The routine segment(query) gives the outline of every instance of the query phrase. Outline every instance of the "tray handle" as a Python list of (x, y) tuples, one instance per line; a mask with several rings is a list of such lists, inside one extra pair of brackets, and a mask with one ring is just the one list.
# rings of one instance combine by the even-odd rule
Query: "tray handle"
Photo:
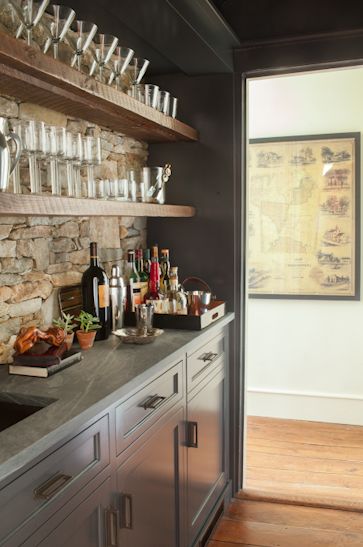
[(198, 277), (192, 276), (191, 277), (187, 277), (182, 283), (182, 286), (184, 290), (186, 290), (185, 289), (184, 285), (189, 282), (192, 281), (199, 283), (203, 288), (205, 291), (210, 293), (212, 292), (209, 286), (205, 281)]

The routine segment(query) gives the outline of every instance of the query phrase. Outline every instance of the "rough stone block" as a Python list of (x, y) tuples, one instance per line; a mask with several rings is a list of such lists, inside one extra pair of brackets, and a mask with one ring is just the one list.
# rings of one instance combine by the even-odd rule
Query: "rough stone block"
[(118, 221), (116, 217), (94, 217), (90, 219), (90, 240), (98, 242), (99, 249), (104, 248), (120, 248), (119, 228)]
[(75, 242), (70, 239), (66, 238), (58, 238), (60, 239), (55, 239), (51, 241), (50, 245), (50, 249), (54, 252), (56, 253), (60, 253), (69, 252), (77, 250), (77, 246), (76, 246)]
[(7, 273), (0, 273), (0, 286), (6, 285), (11, 286), (15, 285), (21, 282), (22, 278), (19, 274)]
[[(0, 225), (0, 240), (6, 239), (9, 235), (11, 231), (12, 227), (12, 225)], [(1, 223), (1, 218), (0, 221)]]
[(17, 273), (22, 274), (27, 273), (31, 271), (33, 266), (33, 260), (30, 258), (3, 258), (1, 262), (2, 262), (2, 273)]
[(74, 238), (79, 236), (79, 226), (77, 222), (73, 221), (69, 221), (69, 222), (64, 223), (57, 228), (54, 233), (54, 237), (58, 237), (59, 238), (63, 237), (70, 238)]
[(84, 250), (79, 250), (68, 254), (68, 260), (73, 264), (88, 264), (89, 262), (89, 250), (87, 249), (82, 249)]
[(80, 283), (82, 276), (81, 272), (79, 272), (71, 271), (57, 274), (53, 274), (51, 277), (52, 282), (55, 287), (60, 287)]
[(33, 298), (35, 299), (26, 300), (18, 303), (10, 304), (9, 307), (9, 313), (10, 317), (21, 317), (26, 315), (35, 313), (41, 309), (42, 299), (40, 298)]
[(50, 244), (48, 239), (36, 239), (34, 242), (34, 249), (33, 256), (35, 263), (35, 267), (37, 270), (44, 271), (49, 266), (50, 256), (50, 251), (49, 246)]
[(11, 100), (4, 97), (0, 97), (0, 116), (16, 118), (18, 117), (18, 110), (19, 112), (18, 104), (14, 101)]
[(10, 299), (13, 293), (12, 289), (10, 287), (4, 286), (2, 287), (0, 287), (0, 302), (6, 301)]
[(68, 271), (72, 269), (72, 264), (69, 262), (61, 262), (63, 263), (49, 265), (47, 269), (46, 268), (46, 273), (51, 274), (60, 273)]
[(50, 237), (53, 229), (49, 226), (39, 225), (35, 226), (23, 228), (19, 228), (12, 231), (10, 235), (10, 239), (15, 240), (22, 239), (26, 239), (45, 238)]
[(16, 257), (16, 242), (14, 241), (7, 240), (3, 240), (1, 241), (0, 242), (0, 256), (1, 258), (12, 257)]

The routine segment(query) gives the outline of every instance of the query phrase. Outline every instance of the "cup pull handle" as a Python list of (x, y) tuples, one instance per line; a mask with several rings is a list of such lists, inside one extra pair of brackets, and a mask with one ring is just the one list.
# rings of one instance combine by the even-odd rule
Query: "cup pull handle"
[(166, 397), (161, 396), (157, 395), (153, 395), (149, 397), (144, 401), (144, 402), (139, 405), (140, 406), (146, 410), (150, 409), (154, 410), (158, 408), (163, 402), (166, 398)]
[(72, 476), (64, 474), (57, 474), (38, 487), (34, 489), (33, 493), (35, 498), (38, 499), (49, 500), (55, 496), (72, 478)]
[(15, 158), (12, 161), (10, 169), (10, 174), (13, 172), (16, 166), (19, 161), (22, 150), (22, 144), (19, 136), (14, 132), (9, 132), (8, 135), (8, 140), (12, 140), (15, 142), (16, 148)]
[(118, 524), (119, 512), (115, 509), (109, 508), (105, 510), (106, 532), (106, 543), (107, 547), (118, 547)]
[(198, 448), (198, 423), (193, 421), (188, 421), (187, 424), (187, 447), (192, 448)]
[(121, 515), (120, 528), (132, 530), (133, 528), (133, 512), (132, 495), (124, 493), (121, 496)]

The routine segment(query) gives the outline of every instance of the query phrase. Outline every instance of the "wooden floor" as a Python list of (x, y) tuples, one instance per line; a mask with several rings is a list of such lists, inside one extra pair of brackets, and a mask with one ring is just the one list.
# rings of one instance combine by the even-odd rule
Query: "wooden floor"
[(225, 516), (222, 517), (207, 546), (212, 547), (235, 547), (239, 546), (270, 547), (331, 547), (336, 546), (363, 547), (363, 513), (281, 504), (268, 502), (234, 499), (231, 504)]
[(245, 457), (246, 462), (244, 492), (245, 498), (281, 501), (285, 503), (298, 503), (363, 511), (363, 427), (314, 422), (257, 417), (249, 417), (247, 423), (247, 445)]

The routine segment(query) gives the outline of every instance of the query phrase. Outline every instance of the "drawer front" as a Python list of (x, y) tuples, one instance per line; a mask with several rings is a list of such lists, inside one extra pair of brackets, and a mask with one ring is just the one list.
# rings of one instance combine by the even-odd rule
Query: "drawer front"
[(220, 335), (213, 339), (212, 339), (196, 351), (187, 356), (187, 388), (189, 392), (196, 387), (199, 383), (210, 371), (213, 367), (214, 363), (224, 354), (225, 348), (225, 339), (223, 335)]
[(116, 436), (117, 456), (124, 450), (158, 419), (163, 412), (178, 401), (183, 397), (183, 360), (150, 383), (121, 404), (116, 409)]
[(0, 508), (1, 513), (0, 526), (0, 545), (6, 544), (6, 537), (17, 529), (32, 517), (36, 515), (37, 523), (41, 524), (41, 512), (47, 508), (47, 517), (51, 511), (51, 504), (54, 505), (55, 510), (72, 496), (108, 465), (110, 460), (109, 447), (109, 427), (107, 415), (69, 441), (0, 491)]

